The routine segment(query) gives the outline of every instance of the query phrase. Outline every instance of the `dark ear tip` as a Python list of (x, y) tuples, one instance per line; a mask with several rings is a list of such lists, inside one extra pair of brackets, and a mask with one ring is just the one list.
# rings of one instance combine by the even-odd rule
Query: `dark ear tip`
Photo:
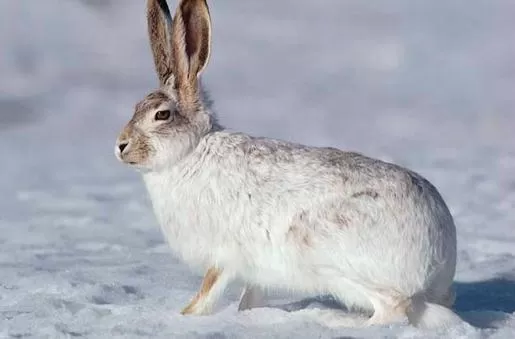
[(158, 2), (158, 4), (161, 10), (165, 15), (167, 17), (171, 17), (171, 14), (166, 0), (157, 0)]

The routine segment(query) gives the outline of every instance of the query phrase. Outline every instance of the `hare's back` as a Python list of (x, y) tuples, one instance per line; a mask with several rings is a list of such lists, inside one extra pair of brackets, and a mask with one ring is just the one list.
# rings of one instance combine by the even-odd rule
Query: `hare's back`
[(275, 139), (257, 138), (242, 134), (220, 132), (211, 141), (216, 151), (209, 154), (217, 154), (216, 167), (221, 166), (224, 173), (233, 178), (245, 178), (241, 185), (256, 187), (267, 199), (275, 196), (279, 199), (288, 199), (289, 203), (304, 203), (305, 199), (314, 200), (338, 199), (365, 200), (376, 200), (377, 204), (369, 204), (371, 208), (386, 209), (425, 209), (431, 206), (438, 208), (444, 214), (448, 212), (444, 202), (436, 188), (422, 176), (401, 166), (369, 157), (353, 152), (348, 152), (329, 147), (312, 147)]
[(432, 184), (420, 175), (412, 171), (397, 165), (362, 155), (361, 153), (343, 151), (339, 149), (330, 147), (313, 147), (272, 139), (247, 137), (238, 144), (238, 148), (243, 156), (245, 167), (251, 169), (258, 175), (266, 176), (268, 180), (276, 178), (283, 183), (292, 182), (309, 186), (312, 190), (320, 185), (325, 186), (330, 184), (334, 189), (343, 190), (350, 194), (354, 194), (365, 189), (374, 189), (378, 191), (389, 191), (398, 195), (429, 193), (433, 195), (438, 193)]

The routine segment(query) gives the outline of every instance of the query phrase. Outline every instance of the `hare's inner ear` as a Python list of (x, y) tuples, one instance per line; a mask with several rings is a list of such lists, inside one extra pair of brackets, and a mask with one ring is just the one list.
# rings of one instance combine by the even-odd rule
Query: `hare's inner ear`
[(182, 0), (178, 8), (173, 21), (172, 38), (172, 71), (176, 79), (176, 85), (179, 89), (186, 86), (196, 88), (197, 84), (197, 78), (207, 65), (210, 53), (211, 28), (210, 15), (206, 0)]
[(185, 32), (186, 52), (190, 60), (190, 72), (197, 76), (202, 72), (207, 65), (210, 54), (211, 26), (209, 10), (207, 5), (206, 0), (191, 0), (181, 2), (181, 10), (183, 14), (183, 20), (186, 28)]
[(147, 21), (149, 38), (157, 74), (161, 85), (165, 85), (166, 82), (171, 75), (171, 56), (169, 42), (170, 41), (168, 32), (171, 30), (172, 22), (171, 15), (166, 0), (147, 0)]

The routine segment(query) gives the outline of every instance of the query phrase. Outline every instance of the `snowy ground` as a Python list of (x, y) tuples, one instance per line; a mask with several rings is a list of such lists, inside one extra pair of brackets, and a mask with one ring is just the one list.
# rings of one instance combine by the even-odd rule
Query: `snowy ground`
[[(82, 1), (34, 1), (0, 0), (0, 266), (0, 338), (134, 338), (139, 337), (172, 338), (413, 338), (515, 338), (515, 76), (514, 3), (509, 0), (473, 1), (349, 0), (309, 0), (211, 1), (214, 30), (213, 56), (205, 79), (212, 92), (222, 122), (234, 129), (318, 145), (330, 145), (358, 151), (408, 166), (426, 176), (439, 188), (453, 212), (458, 229), (457, 312), (477, 327), (457, 327), (443, 333), (426, 333), (404, 325), (363, 329), (327, 329), (295, 312), (269, 308), (236, 313), (237, 286), (229, 291), (215, 316), (199, 318), (181, 317), (177, 313), (194, 293), (201, 279), (200, 272), (192, 272), (169, 253), (153, 216), (140, 177), (117, 162), (112, 153), (115, 137), (132, 113), (133, 104), (156, 84), (146, 38), (142, 0)], [(318, 305), (306, 299), (291, 306), (300, 308)]]

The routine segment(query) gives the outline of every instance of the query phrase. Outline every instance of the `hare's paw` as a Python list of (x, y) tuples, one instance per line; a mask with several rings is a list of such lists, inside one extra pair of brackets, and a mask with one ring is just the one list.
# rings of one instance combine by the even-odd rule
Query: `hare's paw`
[(206, 298), (202, 298), (198, 293), (193, 299), (181, 312), (182, 315), (208, 315), (211, 313), (212, 309), (212, 305), (207, 305), (206, 302)]
[(225, 289), (230, 279), (230, 275), (217, 268), (211, 267), (204, 276), (200, 289), (189, 305), (184, 308), (180, 313), (184, 315), (206, 315), (211, 313), (213, 306), (219, 298)]

